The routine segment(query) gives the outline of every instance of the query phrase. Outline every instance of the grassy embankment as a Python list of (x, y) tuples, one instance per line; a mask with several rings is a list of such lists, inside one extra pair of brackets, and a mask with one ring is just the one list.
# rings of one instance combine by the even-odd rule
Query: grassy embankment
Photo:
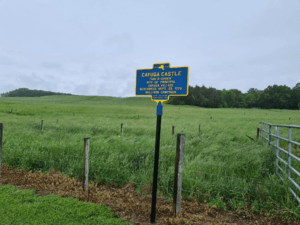
[[(35, 98), (0, 98), (0, 122), (4, 124), (3, 155), (2, 163), (18, 167), (22, 165), (31, 170), (36, 169), (43, 171), (49, 171), (54, 167), (71, 176), (83, 173), (82, 159), (83, 153), (83, 137), (90, 137), (90, 163), (89, 176), (99, 176), (98, 182), (104, 180), (122, 185), (126, 182), (115, 182), (110, 179), (129, 181), (145, 184), (153, 174), (153, 165), (156, 123), (156, 104), (148, 98), (127, 98), (123, 99), (106, 97), (74, 96), (51, 96)], [(176, 141), (171, 134), (172, 126), (175, 126), (175, 133), (186, 133), (186, 139), (184, 156), (183, 187), (182, 195), (189, 196), (193, 193), (197, 200), (201, 202), (205, 200), (225, 210), (226, 203), (237, 210), (246, 205), (239, 201), (252, 202), (254, 211), (268, 210), (272, 213), (273, 207), (285, 208), (295, 213), (294, 218), (300, 214), (299, 204), (288, 191), (288, 185), (283, 183), (274, 173), (275, 150), (273, 146), (268, 146), (265, 140), (251, 140), (244, 135), (256, 138), (256, 129), (261, 121), (277, 124), (297, 124), (300, 118), (298, 111), (280, 110), (222, 109), (208, 109), (191, 106), (172, 106), (164, 103), (161, 136), (158, 187), (160, 192), (172, 197), (173, 191)], [(45, 200), (32, 200), (30, 192), (22, 192), (16, 201), (4, 200), (6, 205), (10, 202), (12, 208), (20, 207), (18, 213), (20, 218), (24, 217), (30, 207), (40, 210), (36, 206), (44, 201), (51, 206), (57, 204), (75, 204), (71, 199), (69, 203), (65, 200), (57, 201), (53, 196)], [(300, 143), (300, 130), (293, 129), (293, 140)], [(77, 213), (83, 203), (77, 203), (78, 207), (72, 208), (71, 212), (64, 211), (65, 215)], [(95, 207), (106, 215), (107, 219), (111, 218), (107, 209), (94, 206), (88, 207)], [(288, 129), (281, 128), (280, 133), (282, 137), (288, 138)], [(14, 188), (8, 188), (4, 194), (8, 200)], [(300, 165), (293, 159), (291, 165), (300, 172)], [(28, 199), (25, 206), (20, 206), (20, 199)], [(120, 135), (120, 124), (124, 123), (124, 134)], [(217, 197), (206, 197), (198, 194), (200, 190), (202, 194), (210, 194)], [(293, 178), (300, 185), (300, 179), (291, 172)], [(41, 120), (44, 120), (44, 131), (40, 130)], [(64, 157), (60, 154), (79, 156), (74, 158)], [(280, 141), (280, 147), (288, 146), (284, 141)], [(198, 136), (198, 129), (201, 124), (201, 137)], [(37, 210), (33, 217), (41, 218)], [(87, 211), (80, 210), (83, 214), (91, 209), (84, 205)], [(280, 153), (280, 157), (287, 161), (287, 157)], [(11, 217), (16, 216), (16, 210), (11, 212)], [(72, 165), (61, 164), (66, 161)], [(55, 161), (55, 165), (46, 161)], [(139, 184), (137, 191), (142, 191)], [(258, 180), (264, 185), (257, 184)], [(257, 192), (264, 191), (263, 195)], [(30, 203), (34, 201), (37, 205)], [(282, 162), (280, 166), (284, 168)], [(82, 179), (82, 175), (77, 176)], [(221, 196), (226, 196), (227, 200)]]

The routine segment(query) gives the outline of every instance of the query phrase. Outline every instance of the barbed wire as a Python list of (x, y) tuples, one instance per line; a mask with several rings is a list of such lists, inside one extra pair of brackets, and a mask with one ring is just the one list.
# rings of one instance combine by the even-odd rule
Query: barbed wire
[[(61, 155), (64, 156), (76, 158), (81, 158), (81, 159), (85, 156), (83, 155), (84, 156), (71, 155), (67, 155), (60, 153), (47, 152), (39, 151), (33, 151), (27, 152), (30, 150), (25, 149), (27, 150), (21, 149), (10, 149), (10, 151), (22, 151), (22, 153), (29, 153), (33, 152), (36, 153), (49, 154), (49, 156)], [(82, 151), (81, 149), (80, 151)]]
[[(113, 155), (111, 153), (117, 154), (119, 155), (124, 155), (137, 156), (138, 154), (121, 153), (118, 151), (99, 151), (95, 150), (90, 152), (90, 156), (96, 157), (98, 155), (93, 155), (95, 154), (94, 152), (98, 153), (103, 152), (107, 152), (111, 154), (109, 155)], [(201, 165), (211, 165), (220, 167), (224, 167), (233, 169), (237, 169), (242, 170), (251, 171), (259, 173), (274, 174), (272, 173), (267, 172), (252, 170), (235, 167), (231, 167), (220, 165), (205, 163), (201, 163)], [(76, 158), (83, 158), (84, 156), (71, 155), (67, 155), (60, 153), (46, 152), (35, 151), (31, 151), (31, 152), (38, 153), (49, 154), (49, 156), (58, 155), (59, 155)], [(19, 149), (11, 149), (9, 150), (18, 151), (22, 151), (24, 154), (24, 150), (26, 153), (30, 150)], [(163, 158), (167, 158), (173, 160), (175, 160), (174, 157), (164, 156), (163, 157)], [(147, 157), (155, 157), (151, 155), (151, 153), (145, 153), (141, 152), (141, 154), (149, 154)], [(169, 147), (162, 147), (161, 150), (171, 148)], [(276, 163), (274, 162), (269, 162), (274, 164)], [(83, 151), (81, 150), (76, 150), (79, 151)], [(162, 156), (163, 155), (161, 155), (160, 160)], [(152, 150), (148, 151), (150, 152)], [(200, 164), (195, 164), (198, 165)], [(52, 153), (52, 155), (50, 154)], [(266, 163), (265, 161), (264, 163)]]
[[(247, 182), (250, 181), (265, 185), (268, 185), (277, 186), (281, 188), (285, 188), (283, 186), (266, 183), (260, 181), (256, 181), (251, 179), (247, 179), (239, 178), (231, 176), (227, 176), (218, 174), (208, 173), (201, 171), (189, 170), (187, 171), (192, 171), (194, 172), (216, 176), (220, 176), (230, 178), (241, 180), (246, 180)], [(67, 163), (63, 162), (51, 161), (40, 160), (36, 160), (34, 161), (38, 161), (51, 162), (57, 164), (75, 165), (79, 165), (80, 164)], [(89, 167), (94, 168), (101, 168), (105, 169), (121, 171), (121, 170), (122, 169), (117, 169), (109, 167), (109, 168), (98, 166), (92, 166), (90, 163)], [(4, 155), (3, 157), (16, 158), (22, 159), (31, 160), (31, 158), (17, 157), (12, 156), (8, 156)], [(123, 163), (127, 163), (129, 162), (123, 161), (107, 160), (107, 161)], [(144, 163), (136, 163), (130, 162), (130, 164), (145, 165)], [(173, 166), (168, 166), (157, 165), (160, 167), (169, 168)], [(184, 178), (182, 179), (190, 180), (198, 182), (200, 181)], [(133, 171), (125, 170), (131, 173)], [(154, 163), (154, 161), (151, 162)], [(124, 170), (124, 169), (122, 170), (123, 172)], [(185, 170), (186, 172), (186, 169)]]
[[(89, 168), (99, 168), (97, 169), (101, 168), (110, 170), (125, 171), (129, 171), (127, 172), (132, 173), (132, 171), (121, 169), (117, 169), (109, 167), (109, 168), (98, 166), (93, 166), (89, 165)], [(61, 162), (53, 161), (37, 160), (35, 159), (34, 161), (53, 162), (51, 163), (59, 164), (74, 165), (78, 165), (80, 164), (76, 164)], [(31, 160), (31, 158), (19, 157), (9, 156), (5, 156), (3, 157), (16, 158), (28, 160)], [(139, 163), (129, 163), (132, 164), (141, 164)], [(81, 164), (80, 166), (82, 166)]]
[[(138, 185), (141, 185), (141, 183), (137, 183), (132, 181), (115, 179), (106, 177), (101, 178), (101, 179), (105, 178), (105, 179), (118, 181), (129, 182), (134, 183)], [(237, 187), (233, 187), (237, 189), (246, 191), (247, 194), (250, 190), (250, 192), (259, 193), (263, 193), (265, 194), (267, 192), (261, 192), (253, 190), (245, 189)], [(51, 162), (61, 164), (75, 165), (74, 164), (66, 163), (62, 162), (48, 161), (44, 161), (46, 162)], [(109, 168), (99, 167), (101, 168), (120, 171), (120, 169)], [(269, 195), (277, 196), (286, 198), (285, 196), (273, 194), (267, 193)], [(223, 187), (231, 187), (232, 189), (232, 186), (225, 185), (219, 184), (219, 186), (222, 186), (222, 191), (223, 189)], [(190, 180), (198, 182), (200, 181), (198, 181), (191, 179), (184, 178), (182, 179)], [(158, 187), (165, 189), (165, 187), (163, 186), (158, 185)], [(235, 199), (233, 199), (222, 197), (222, 199), (226, 199), (233, 200)], [(100, 178), (97, 176), (88, 176), (94, 178)], [(182, 189), (182, 190), (190, 193), (192, 192), (187, 190)], [(173, 190), (173, 188), (171, 187), (167, 187), (167, 189)], [(70, 174), (73, 175), (82, 176), (84, 175), (74, 174)], [(240, 202), (248, 203), (251, 204), (251, 202), (249, 202), (239, 201)], [(24, 159), (30, 160), (29, 158), (25, 158), (23, 157), (21, 158)], [(229, 177), (232, 178), (239, 179), (241, 178)], [(126, 170), (127, 171), (131, 173), (132, 173), (132, 171)], [(258, 204), (258, 205), (262, 206), (266, 206), (264, 205)], [(43, 161), (45, 160), (35, 160), (38, 161)], [(203, 183), (208, 183), (211, 184), (210, 182), (205, 182)], [(213, 197), (217, 197), (218, 196), (214, 196), (210, 195)], [(22, 157), (15, 157), (16, 158), (20, 158)], [(11, 158), (15, 158), (13, 157), (11, 157)], [(8, 157), (10, 156), (5, 156)], [(195, 171), (198, 172), (200, 171)], [(238, 200), (234, 200), (237, 201), (238, 201)], [(133, 164), (135, 164), (134, 162)], [(99, 168), (98, 166), (97, 168)], [(124, 171), (123, 169), (122, 171)], [(277, 184), (276, 186), (278, 186)], [(274, 206), (273, 208), (275, 208)], [(204, 182), (201, 182), (202, 183)]]
[[(142, 183), (138, 183), (133, 181), (127, 180), (121, 180), (112, 178), (106, 177), (93, 176), (89, 175), (88, 177), (94, 178), (102, 180), (106, 181), (104, 180), (106, 179), (111, 180), (122, 181), (128, 183), (128, 182), (133, 183), (138, 185), (142, 185)], [(71, 176), (75, 175), (79, 177), (83, 177), (85, 175), (81, 174), (72, 174), (74, 173), (68, 175)], [(163, 186), (159, 186), (157, 187), (161, 187)]]
[[(225, 196), (218, 196), (222, 199), (234, 200), (235, 201), (246, 203), (253, 205), (265, 206), (267, 205), (259, 204), (254, 204), (251, 202), (247, 202), (234, 199), (223, 197)], [(137, 183), (132, 181), (126, 180), (118, 180), (116, 181), (121, 181), (134, 183), (140, 185), (142, 185), (142, 183)], [(188, 190), (182, 189), (182, 191), (186, 192), (193, 193), (197, 194), (197, 192), (193, 191), (193, 192)], [(104, 178), (106, 179), (113, 180), (117, 180), (115, 179), (114, 179), (106, 177), (99, 178), (104, 180)], [(201, 195), (208, 195), (215, 198), (218, 197), (210, 194), (202, 194), (201, 192)], [(250, 191), (252, 191), (253, 190), (241, 189), (243, 188), (234, 187), (241, 190)], [(253, 192), (265, 194), (267, 192), (262, 192), (254, 191)], [(163, 189), (166, 187), (158, 185), (156, 186), (159, 187)], [(97, 176), (90, 176), (88, 177), (98, 178), (100, 177)], [(167, 187), (169, 188), (168, 189), (173, 190), (175, 189), (171, 187)], [(280, 208), (273, 207), (272, 208), (278, 209)], [(273, 194), (271, 194), (267, 193), (267, 194), (271, 195), (275, 195)], [(151, 194), (147, 194), (151, 196), (153, 195)], [(280, 195), (276, 195), (281, 197), (283, 197)], [(74, 175), (79, 175), (77, 174), (71, 174)], [(222, 186), (226, 186), (224, 185), (219, 185)], [(78, 176), (82, 176), (84, 175), (80, 175)], [(284, 197), (286, 198), (285, 195)], [(207, 181), (206, 183), (208, 183)]]
[(242, 170), (255, 172), (259, 173), (272, 174), (274, 173), (272, 173), (267, 172), (252, 170), (246, 169), (235, 167), (230, 167), (221, 165), (211, 164), (205, 163), (201, 163), (201, 165), (211, 165), (220, 167), (224, 167), (234, 169)]
[[(215, 198), (220, 197), (222, 199), (233, 200), (237, 202), (247, 203), (251, 205), (254, 205), (266, 207), (271, 207), (271, 208), (280, 210), (281, 209), (273, 206), (269, 206), (262, 204), (250, 202), (241, 201), (236, 199), (227, 198), (223, 196), (217, 196), (210, 194), (202, 194), (201, 192), (201, 195), (209, 195), (207, 196)], [(128, 182), (133, 183), (138, 185), (142, 185), (142, 183), (137, 183), (132, 181), (126, 180), (121, 180), (113, 179), (105, 177), (102, 178), (102, 180), (106, 179), (113, 180), (122, 181), (127, 183)], [(198, 193), (193, 191), (193, 192), (188, 190), (182, 189), (183, 192), (195, 193), (196, 194)], [(160, 188), (164, 189), (165, 187), (158, 185), (156, 186), (159, 188)], [(168, 188), (168, 189), (172, 190), (175, 188), (169, 187)], [(152, 197), (152, 195), (151, 193), (146, 195)], [(100, 177), (92, 176), (88, 176), (91, 177), (98, 178)], [(274, 221), (280, 221), (278, 220), (271, 220)], [(198, 203), (199, 205), (201, 204), (199, 203)]]
[[(201, 171), (192, 170), (184, 169), (184, 171), (192, 171), (194, 172), (207, 174), (216, 176), (220, 176), (237, 179), (241, 179), (243, 178), (238, 178), (227, 176), (210, 173), (208, 173)], [(98, 159), (101, 161), (105, 160), (107, 162), (112, 162), (127, 163), (141, 165), (147, 165), (144, 163), (138, 163), (122, 161), (112, 160), (102, 159)], [(37, 161), (52, 162), (57, 163), (61, 163), (71, 165), (80, 165), (78, 164), (66, 163), (62, 162), (52, 161), (38, 160), (34, 160)], [(18, 157), (14, 156), (9, 156), (3, 155), (3, 157), (18, 158), (20, 158), (30, 160), (31, 158)], [(158, 165), (160, 167), (167, 168), (174, 167), (172, 166), (168, 166)], [(259, 171), (247, 170), (248, 169), (243, 169), (241, 170), (251, 171), (259, 173)], [(174, 159), (175, 158), (171, 157), (164, 156), (164, 158), (168, 158), (174, 160)], [(129, 154), (125, 153), (122, 155), (137, 155), (135, 154)], [(261, 172), (262, 173), (268, 174), (272, 174), (273, 173)], [(163, 162), (165, 161), (160, 158), (161, 160), (159, 161)], [(153, 164), (154, 162), (154, 158), (151, 162)], [(265, 184), (269, 185), (273, 185), (271, 184), (265, 183)], [(141, 162), (144, 160), (142, 159), (139, 161)], [(154, 157), (149, 155), (149, 156), (146, 157)], [(233, 167), (227, 167), (229, 168), (235, 168)], [(246, 180), (249, 181), (251, 181), (251, 179)], [(219, 166), (220, 165), (213, 165), (215, 166)], [(226, 167), (227, 166), (220, 166), (222, 167)], [(82, 157), (77, 157), (80, 158), (84, 158)], [(242, 168), (238, 168), (236, 169), (240, 169)], [(277, 185), (275, 186), (279, 186), (279, 187), (281, 186)], [(71, 157), (73, 156), (68, 155)], [(95, 169), (95, 166), (91, 166), (94, 167)], [(62, 153), (61, 155), (63, 155)], [(66, 154), (65, 156), (67, 156)], [(211, 163), (210, 165), (212, 165)], [(101, 166), (100, 168), (102, 168)]]
[[(265, 172), (261, 171), (258, 171), (246, 169), (235, 167), (231, 167), (213, 164), (205, 163), (201, 163), (201, 165), (209, 165), (228, 168), (248, 171), (252, 171), (257, 173), (274, 174), (272, 173)], [(224, 177), (236, 179), (249, 181), (256, 182), (258, 182), (249, 178), (248, 180), (239, 178), (215, 174), (202, 172), (203, 171), (187, 170), (190, 171), (199, 172), (212, 175), (215, 176), (222, 176)], [(75, 165), (79, 165), (77, 164), (67, 163), (54, 161), (36, 160), (34, 161), (40, 161), (56, 163), (60, 164)], [(61, 153), (54, 153), (54, 155), (60, 155), (68, 157), (79, 158), (83, 158), (83, 156), (66, 155)], [(119, 152), (115, 151), (114, 153), (118, 153), (119, 155), (128, 155), (132, 156), (133, 155), (139, 155), (137, 154), (132, 154), (124, 153), (119, 154)], [(32, 152), (41, 154), (48, 154), (52, 155), (48, 152), (32, 151)], [(174, 141), (175, 140), (175, 136), (174, 135), (170, 138), (160, 138), (166, 140), (166, 139)], [(118, 169), (101, 167), (96, 167), (99, 168), (108, 169), (112, 170), (111, 169), (119, 171)], [(30, 160), (30, 158), (18, 157), (11, 157), (13, 158), (19, 158)], [(139, 137), (134, 137), (135, 140), (140, 137), (145, 137), (149, 138), (149, 136), (137, 136)], [(161, 148), (162, 149), (168, 149), (173, 147), (174, 146), (170, 146)], [(144, 163), (135, 163), (131, 162), (130, 164), (134, 164), (145, 165)], [(168, 158), (174, 160), (174, 157), (163, 156), (165, 157), (163, 158)], [(12, 150), (25, 152), (23, 151), (25, 150), (16, 149), (12, 149)], [(159, 165), (160, 167), (169, 168), (171, 167), (169, 166), (165, 166)], [(126, 135), (125, 138), (131, 137), (130, 135)], [(267, 185), (271, 185), (273, 184), (263, 183), (263, 184)], [(146, 157), (150, 157), (152, 158), (154, 156), (149, 155)], [(276, 186), (283, 188), (283, 186), (275, 185)], [(238, 189), (244, 190), (248, 191), (245, 189), (239, 188)], [(268, 162), (274, 164), (276, 163), (274, 162)], [(190, 180), (194, 181), (196, 180), (188, 179), (186, 180)], [(219, 154), (214, 154), (215, 157)], [(2, 156), (5, 157), (9, 157), (11, 156)], [(116, 161), (114, 160), (107, 160), (110, 161)], [(154, 163), (154, 160), (152, 160), (152, 163)], [(254, 192), (258, 193), (262, 192), (258, 192), (254, 191)], [(128, 170), (127, 170), (125, 171), (132, 172)], [(83, 151), (81, 150), (76, 150), (79, 151)], [(102, 152), (106, 152), (104, 151), (99, 151)], [(200, 136), (196, 136), (194, 137), (198, 137)], [(91, 154), (92, 156), (92, 152), (91, 150)], [(115, 162), (119, 162), (121, 161), (117, 161)], [(278, 195), (276, 196), (280, 196), (282, 195)], [(229, 187), (228, 184), (227, 187)], [(150, 137), (153, 138), (155, 137)], [(227, 185), (222, 185), (225, 186)], [(247, 190), (250, 191), (252, 190)]]
[[(230, 176), (221, 175), (209, 173), (207, 173), (199, 171), (195, 171), (195, 172), (199, 172), (207, 174), (216, 176), (220, 176), (230, 178), (236, 179), (249, 181), (253, 181), (254, 184), (255, 180), (251, 179), (238, 178)], [(267, 183), (260, 181), (256, 181), (256, 183), (260, 184), (276, 186), (283, 188), (284, 188), (284, 186), (276, 185)], [(183, 178), (186, 179), (188, 178)]]
[[(228, 168), (234, 169), (238, 169), (241, 170), (250, 171), (258, 173), (270, 174), (274, 174), (268, 172), (258, 171), (246, 169), (234, 167), (231, 167), (219, 165), (208, 163), (201, 163), (201, 165), (209, 165)], [(81, 157), (72, 155), (67, 155), (59, 153), (54, 153), (54, 157), (56, 155), (61, 155), (69, 157), (78, 158), (83, 158), (84, 156)], [(120, 155), (124, 155), (135, 156), (138, 154), (133, 154), (123, 153), (119, 154), (119, 152), (115, 152), (113, 153), (118, 153), (118, 157)], [(164, 159), (167, 158), (173, 160), (175, 160), (174, 157), (163, 156)], [(25, 151), (23, 150), (17, 149), (13, 149), (13, 150), (18, 151)], [(46, 154), (50, 154), (50, 156), (52, 155), (48, 152), (40, 152)], [(150, 154), (151, 155), (145, 156), (148, 157), (155, 157)], [(97, 153), (102, 152), (106, 152), (104, 151), (97, 151)], [(169, 168), (170, 166), (167, 167), (163, 166), (161, 167)], [(205, 173), (201, 171), (196, 171), (196, 172), (200, 172)], [(160, 161), (165, 161), (161, 159), (160, 157)], [(105, 160), (108, 161), (114, 161), (112, 160)], [(154, 163), (154, 160), (152, 160), (152, 163)], [(32, 151), (35, 152), (37, 153), (37, 151)], [(141, 163), (136, 163), (139, 164), (143, 164)], [(193, 170), (188, 170), (191, 171), (195, 171)], [(91, 152), (91, 156), (93, 155)], [(142, 159), (139, 161), (143, 161)], [(97, 156), (92, 156), (95, 157)], [(40, 153), (39, 151), (38, 153)], [(111, 153), (110, 151), (109, 153)], [(120, 162), (119, 160), (118, 162)], [(135, 164), (134, 162), (133, 164)], [(198, 163), (197, 165), (199, 165)]]
[[(232, 200), (240, 202), (247, 203), (251, 205), (257, 205), (267, 207), (265, 206), (269, 207), (271, 207), (266, 205), (260, 204), (255, 204), (251, 202), (247, 202), (234, 199), (223, 197), (225, 196), (219, 196), (221, 199), (225, 199)], [(201, 192), (201, 195), (208, 195), (212, 197), (217, 198), (218, 196), (208, 194), (202, 194)], [(182, 190), (182, 191), (192, 193), (196, 193), (194, 192), (183, 189)], [(280, 209), (280, 208), (272, 207), (272, 208), (281, 210)]]
[[(111, 153), (118, 154), (121, 152), (119, 151), (110, 151), (112, 150), (108, 151), (106, 150), (102, 151), (94, 150), (89, 152), (91, 153), (89, 154), (94, 154), (103, 152), (107, 153), (105, 152)], [(154, 147), (150, 149), (145, 152), (140, 152), (137, 154), (133, 154), (131, 155), (146, 154), (150, 154), (151, 156), (151, 153), (155, 153), (153, 151), (155, 147)], [(170, 150), (168, 149), (172, 147), (171, 146), (169, 147), (163, 147), (159, 149), (162, 150), (166, 150), (164, 149)], [(128, 153), (120, 153), (123, 154), (130, 154)], [(166, 157), (168, 157), (167, 155)]]
[[(225, 196), (218, 196), (222, 199), (233, 200), (237, 202), (247, 203), (251, 205), (255, 205), (267, 207), (271, 207), (263, 204), (261, 204), (255, 203), (242, 201), (234, 199), (223, 197)], [(116, 179), (105, 177), (101, 177), (100, 179), (105, 181), (105, 179), (116, 181), (121, 181), (125, 183), (129, 183), (127, 182), (133, 183), (137, 185), (143, 185), (143, 183), (139, 183), (132, 181), (128, 180), (124, 180)], [(193, 192), (188, 190), (182, 189), (183, 192), (195, 193), (196, 195), (197, 193), (193, 191)], [(209, 195), (211, 197), (216, 198), (219, 197), (214, 195), (208, 194), (202, 194), (201, 192), (201, 195)], [(83, 177), (83, 174), (79, 175), (80, 174), (70, 174), (71, 176), (76, 175), (80, 177)], [(99, 180), (99, 176), (89, 176), (87, 177), (98, 178)], [(164, 189), (165, 187), (158, 185), (156, 186), (159, 188)], [(272, 206), (271, 208), (280, 210), (280, 208), (274, 207)], [(172, 190), (175, 188), (169, 187), (168, 188), (168, 189)], [(150, 194), (148, 194), (146, 195), (152, 197), (152, 196), (151, 192)], [(274, 221), (280, 221), (278, 220), (271, 220)], [(198, 202), (199, 206), (201, 203)]]
[[(84, 154), (83, 156), (71, 155), (67, 155), (59, 153), (47, 152), (32, 151), (28, 152), (30, 150), (16, 149), (11, 149), (9, 150), (18, 151), (22, 151), (23, 154), (25, 152), (30, 154), (31, 152), (38, 153), (49, 154), (49, 156), (53, 156), (60, 155), (70, 157), (76, 158), (80, 158), (82, 159), (84, 158)], [(138, 156), (138, 154), (121, 153), (121, 154), (117, 151), (97, 151), (97, 153), (101, 152), (105, 152), (112, 153), (114, 154), (110, 154), (110, 156), (117, 153), (119, 155), (123, 155)], [(98, 155), (93, 155), (96, 153), (92, 153), (95, 151), (90, 151), (90, 159), (92, 156), (95, 157)], [(150, 153), (145, 153), (141, 152), (141, 154), (150, 154), (146, 157), (155, 157)], [(166, 156), (162, 156), (162, 158), (168, 158), (173, 159), (172, 157)], [(80, 151), (82, 151), (81, 149)], [(161, 157), (160, 158), (161, 160)]]
[(14, 156), (10, 156), (2, 155), (3, 157), (16, 158), (29, 160), (40, 161), (47, 162), (51, 162), (59, 164), (75, 165), (79, 165), (80, 164), (67, 163), (63, 162), (51, 161), (39, 160), (30, 158), (18, 157)]
[(90, 167), (95, 168), (99, 168), (97, 169), (102, 168), (107, 170), (111, 170), (124, 171), (129, 171), (127, 172), (132, 173), (132, 171), (123, 169), (110, 168), (109, 166), (109, 168), (103, 167), (89, 166)]
[[(271, 194), (267, 192), (261, 192), (253, 190), (241, 188), (235, 186), (231, 186), (223, 184), (219, 184), (218, 182), (218, 184), (214, 183), (214, 185), (232, 188), (232, 187), (238, 189), (242, 190), (247, 191), (258, 193), (267, 193), (269, 195), (278, 196), (282, 197), (282, 195), (272, 194)], [(201, 182), (201, 184), (211, 184), (211, 182)], [(184, 178), (182, 179), (189, 180), (195, 181), (196, 180)], [(284, 197), (286, 198), (285, 195)]]
[[(147, 165), (144, 163), (138, 163), (123, 161), (112, 160), (102, 159), (97, 160), (99, 161), (103, 161), (105, 160), (107, 162), (116, 162), (130, 164), (146, 165), (145, 166)], [(59, 163), (67, 164), (72, 165), (79, 165), (81, 164), (66, 163), (54, 161), (38, 160), (33, 159), (36, 161), (52, 162)], [(3, 157), (16, 158), (25, 159), (29, 160), (33, 158), (28, 158), (13, 156), (2, 155)], [(158, 166), (161, 167), (169, 168), (170, 166), (168, 167), (160, 165)], [(154, 163), (154, 161), (153, 159), (151, 163)], [(83, 157), (78, 157), (81, 158), (85, 158)], [(142, 161), (144, 160), (139, 160)], [(167, 158), (169, 158), (168, 156)]]
[[(94, 166), (89, 165), (89, 167), (96, 168), (102, 168), (108, 170), (125, 171), (129, 171), (127, 172), (132, 173), (132, 171), (128, 170), (121, 169), (109, 168), (104, 167)], [(60, 162), (50, 161), (40, 160), (36, 160), (34, 161), (39, 161), (50, 162), (60, 164), (73, 165), (75, 164)], [(199, 181), (191, 179), (184, 178), (182, 179), (189, 180), (199, 182)], [(15, 158), (20, 158), (21, 160), (21, 157), (16, 157), (8, 156), (4, 156), (6, 157)], [(228, 177), (228, 176), (213, 174), (211, 175), (219, 176)], [(229, 178), (239, 179), (243, 180), (240, 178), (230, 177)], [(232, 187), (227, 185), (222, 185), (218, 184), (221, 186)], [(22, 159), (25, 159), (30, 160), (30, 158), (26, 158), (22, 157)], [(238, 188), (238, 189), (245, 190), (247, 189)], [(276, 185), (274, 186), (278, 186), (283, 188), (282, 186)], [(139, 164), (137, 163), (130, 163), (133, 164)], [(194, 171), (197, 172), (202, 172), (200, 171)], [(210, 173), (205, 173), (208, 174), (212, 174)], [(210, 183), (208, 182), (203, 182), (206, 183)], [(80, 164), (76, 164), (74, 165), (78, 165)], [(256, 193), (261, 193), (259, 192), (258, 192)], [(202, 181), (201, 183), (203, 183)], [(263, 184), (265, 184), (264, 182)], [(254, 192), (256, 192), (255, 190)], [(273, 193), (272, 195), (274, 195)], [(278, 196), (280, 196), (279, 194)]]

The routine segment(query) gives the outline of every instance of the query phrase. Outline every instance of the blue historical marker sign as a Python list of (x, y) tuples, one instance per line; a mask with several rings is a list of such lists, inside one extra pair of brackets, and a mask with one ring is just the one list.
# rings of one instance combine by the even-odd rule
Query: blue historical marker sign
[(188, 96), (188, 67), (175, 67), (171, 68), (169, 63), (161, 63), (159, 64), (154, 64), (152, 69), (138, 69), (136, 72), (136, 96), (151, 96), (151, 100), (158, 102), (163, 102), (169, 100), (169, 96)]
[(161, 120), (163, 108), (162, 103), (169, 100), (169, 96), (188, 96), (188, 67), (177, 67), (171, 68), (169, 63), (161, 63), (159, 64), (154, 64), (152, 69), (138, 69), (136, 72), (136, 96), (151, 96), (151, 100), (156, 101), (157, 103), (157, 116), (156, 133), (154, 166), (153, 179), (152, 197), (151, 216), (151, 223), (155, 223), (156, 207), (157, 185), (159, 153), (160, 140), (161, 124)]

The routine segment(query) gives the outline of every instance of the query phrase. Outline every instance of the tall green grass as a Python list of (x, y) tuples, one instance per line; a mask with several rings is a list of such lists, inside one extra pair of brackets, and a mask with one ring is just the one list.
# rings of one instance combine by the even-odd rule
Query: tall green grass
[[(152, 179), (156, 128), (156, 103), (147, 98), (122, 98), (87, 96), (51, 96), (34, 98), (0, 98), (0, 122), (4, 124), (3, 163), (18, 167), (22, 165), (26, 168), (48, 171), (55, 167), (59, 167), (62, 172), (82, 179), (83, 169), (83, 137), (90, 137), (90, 180), (113, 182), (120, 186), (129, 181), (136, 183), (140, 193), (141, 185)], [(186, 133), (186, 140), (184, 154), (183, 185), (183, 195), (187, 197), (198, 190), (202, 193), (221, 197), (212, 197), (208, 199), (213, 205), (217, 201), (219, 207), (225, 209), (223, 202), (227, 199), (229, 204), (233, 207), (237, 207), (242, 202), (250, 202), (256, 205), (256, 210), (286, 207), (299, 215), (299, 204), (288, 190), (288, 183), (283, 183), (275, 173), (275, 150), (273, 146), (268, 146), (267, 141), (262, 139), (256, 140), (256, 130), (260, 121), (276, 124), (287, 124), (296, 125), (300, 118), (299, 111), (279, 110), (227, 109), (220, 108), (216, 109), (202, 108), (191, 106), (178, 106), (164, 104), (163, 109), (158, 180), (158, 189), (169, 196), (173, 195), (176, 146), (176, 140), (172, 135), (172, 126), (175, 126), (175, 133)], [(293, 128), (293, 140), (300, 143), (300, 131)], [(288, 129), (281, 128), (280, 136), (288, 138)], [(292, 158), (292, 166), (300, 172), (300, 165)], [(300, 185), (300, 178), (293, 175), (293, 179)], [(204, 197), (198, 194), (196, 198), (200, 201), (204, 201)], [(201, 125), (201, 137), (197, 136), (199, 125)], [(44, 131), (41, 131), (41, 120), (44, 120)], [(284, 147), (288, 144), (280, 140), (280, 146)], [(121, 134), (121, 122), (124, 126), (124, 135)], [(293, 188), (299, 197), (300, 192)], [(251, 141), (246, 135), (255, 139)]]

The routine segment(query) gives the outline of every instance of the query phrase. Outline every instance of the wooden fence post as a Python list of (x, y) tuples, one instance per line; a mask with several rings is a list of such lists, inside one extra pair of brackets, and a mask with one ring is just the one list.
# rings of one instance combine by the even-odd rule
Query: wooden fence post
[(177, 213), (180, 213), (181, 203), (182, 182), (182, 180), (183, 162), (184, 156), (185, 136), (185, 134), (177, 134), (177, 146), (176, 150), (175, 169), (175, 177), (174, 186), (173, 201), (173, 205), (175, 212), (175, 218)]
[(174, 137), (174, 134), (175, 126), (172, 126), (172, 134)]
[(41, 130), (43, 130), (43, 119), (41, 122)]
[(123, 134), (123, 122), (121, 125), (121, 134)]
[(83, 192), (84, 190), (87, 194), (88, 192), (88, 185), (89, 169), (89, 138), (84, 138), (84, 167), (83, 184)]
[(2, 144), (3, 130), (3, 123), (0, 123), (0, 178), (1, 176), (1, 170), (2, 162), (1, 164), (2, 160)]
[(259, 128), (257, 128), (257, 139), (259, 139)]

